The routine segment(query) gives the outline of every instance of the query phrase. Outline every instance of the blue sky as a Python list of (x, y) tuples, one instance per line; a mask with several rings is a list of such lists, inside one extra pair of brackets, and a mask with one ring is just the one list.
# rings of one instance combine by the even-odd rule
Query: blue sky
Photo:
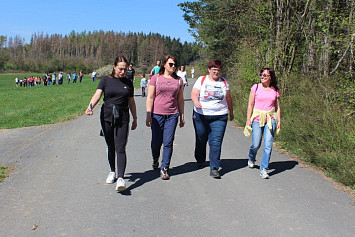
[(56, 1), (50, 0), (0, 0), (0, 35), (11, 36), (19, 35), (29, 43), (32, 34), (41, 32), (51, 34), (58, 33), (63, 35), (67, 35), (73, 30), (77, 32), (98, 30), (122, 32), (142, 32), (148, 34), (149, 32), (156, 33), (173, 38), (180, 38), (181, 42), (193, 42), (194, 38), (188, 32), (189, 27), (182, 17), (183, 11), (176, 5), (187, 0), (99, 0), (60, 0)]

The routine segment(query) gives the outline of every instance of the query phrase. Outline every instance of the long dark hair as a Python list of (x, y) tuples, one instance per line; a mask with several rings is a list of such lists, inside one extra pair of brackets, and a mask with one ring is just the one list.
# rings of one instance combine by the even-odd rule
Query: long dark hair
[(266, 70), (269, 72), (271, 79), (270, 86), (275, 88), (275, 90), (279, 90), (278, 85), (278, 83), (275, 71), (273, 68), (265, 68), (267, 67), (263, 68), (260, 71), (260, 77), (262, 73)]
[(177, 74), (176, 73), (178, 63), (176, 58), (174, 56), (168, 55), (166, 55), (161, 64), (160, 69), (158, 73), (159, 75), (163, 75), (165, 71), (165, 67), (164, 67), (168, 60), (171, 59), (173, 60), (176, 66), (175, 65), (175, 70), (173, 74), (172, 75), (173, 78), (178, 78)]
[[(118, 56), (115, 58), (114, 65), (115, 66), (117, 66), (118, 63), (123, 62), (125, 62), (128, 66), (128, 60), (123, 56)], [(115, 77), (115, 70), (113, 69), (111, 74), (110, 75), (111, 77)]]

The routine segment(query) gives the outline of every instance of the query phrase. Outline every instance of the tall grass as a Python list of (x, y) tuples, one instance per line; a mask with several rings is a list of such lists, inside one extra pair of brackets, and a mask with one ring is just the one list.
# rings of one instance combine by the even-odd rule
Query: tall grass
[[(39, 87), (16, 87), (14, 81), (15, 77), (23, 78), (24, 76), (28, 77), (36, 74), (27, 73), (23, 74), (0, 74), (0, 99), (1, 103), (0, 116), (0, 129), (7, 128), (14, 128), (56, 123), (66, 121), (75, 118), (80, 115), (82, 115), (95, 91), (99, 81), (93, 82), (89, 75), (84, 76), (82, 83), (71, 83), (69, 85), (65, 79), (62, 85), (53, 85), (44, 87), (42, 83)], [(140, 78), (137, 78), (135, 85), (139, 85)]]
[(299, 77), (294, 75), (284, 79), (288, 85), (288, 89), (284, 89), (282, 103), (283, 123), (284, 131), (278, 139), (285, 148), (300, 156), (305, 160), (311, 162), (324, 169), (329, 176), (345, 184), (355, 188), (355, 128), (354, 117), (348, 114), (338, 103), (334, 95), (336, 94), (334, 88), (323, 81), (306, 79), (301, 81)]

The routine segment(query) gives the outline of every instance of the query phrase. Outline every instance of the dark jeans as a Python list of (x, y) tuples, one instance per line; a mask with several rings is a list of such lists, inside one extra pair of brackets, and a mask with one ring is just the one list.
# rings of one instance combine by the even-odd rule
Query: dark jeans
[(161, 146), (163, 143), (163, 156), (161, 164), (161, 169), (165, 168), (169, 168), (170, 163), (173, 150), (173, 143), (179, 116), (179, 114), (167, 115), (152, 114), (152, 123), (151, 127), (152, 131), (152, 137), (151, 146), (152, 154), (154, 161), (159, 159)]
[(194, 125), (196, 141), (195, 146), (195, 158), (198, 163), (202, 163), (206, 161), (206, 148), (207, 140), (210, 148), (209, 156), (210, 164), (210, 169), (214, 168), (218, 169), (220, 168), (220, 164), (221, 148), (224, 136), (228, 118), (228, 114), (224, 115), (202, 115), (197, 113), (193, 110), (193, 125)]

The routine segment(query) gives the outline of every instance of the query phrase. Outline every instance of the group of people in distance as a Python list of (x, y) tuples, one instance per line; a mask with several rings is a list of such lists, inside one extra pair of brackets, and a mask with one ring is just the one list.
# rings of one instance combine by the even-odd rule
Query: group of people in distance
[[(43, 86), (56, 85), (62, 85), (64, 82), (64, 72), (58, 72), (60, 73), (52, 72), (54, 73), (43, 74), (43, 76), (42, 77), (38, 76), (34, 77), (32, 76), (28, 78), (24, 77), (25, 78), (20, 79), (17, 77), (14, 79), (16, 87), (27, 87), (39, 86), (42, 84)], [(84, 75), (82, 71), (78, 72), (80, 73), (72, 73), (74, 74), (68, 73), (66, 75), (67, 82), (69, 85), (70, 81), (75, 84), (79, 79), (79, 83), (81, 83), (83, 79)], [(93, 82), (96, 82), (97, 72), (94, 70), (91, 75)]]
[(32, 87), (37, 86), (37, 87), (41, 85), (42, 81), (41, 82), (41, 77), (37, 76), (32, 76), (28, 78), (26, 77), (25, 77), (21, 79), (20, 80), (17, 76), (14, 81), (15, 81), (15, 86), (18, 87)]
[[(151, 144), (152, 168), (159, 171), (161, 179), (169, 180), (169, 170), (173, 149), (173, 143), (177, 124), (181, 128), (185, 126), (184, 105), (184, 92), (186, 73), (184, 67), (180, 67), (179, 73), (177, 73), (178, 63), (174, 56), (168, 55), (161, 62), (157, 60), (157, 65), (150, 71), (153, 75), (149, 81), (146, 103), (146, 126), (151, 128)], [(107, 153), (110, 169), (105, 183), (116, 183), (116, 190), (120, 192), (126, 189), (124, 178), (127, 159), (125, 149), (129, 131), (129, 127), (134, 131), (137, 126), (137, 114), (134, 93), (133, 82), (127, 78), (128, 62), (125, 57), (119, 56), (114, 61), (112, 73), (102, 78), (84, 114), (90, 115), (103, 94), (104, 96), (100, 114), (101, 125), (107, 146)], [(206, 145), (209, 144), (209, 158), (210, 176), (218, 179), (222, 177), (219, 172), (220, 168), (221, 149), (227, 122), (234, 119), (233, 104), (229, 85), (226, 79), (220, 76), (223, 63), (217, 59), (211, 59), (208, 65), (208, 75), (201, 76), (196, 80), (191, 93), (191, 97), (193, 104), (193, 124), (195, 132), (195, 149), (194, 154), (198, 168), (203, 168), (207, 165), (206, 160)], [(246, 136), (252, 135), (252, 143), (249, 150), (248, 167), (255, 168), (256, 155), (264, 135), (264, 148), (260, 168), (260, 176), (265, 179), (269, 177), (267, 172), (272, 149), (274, 135), (280, 130), (281, 122), (281, 116), (279, 100), (279, 91), (275, 71), (271, 68), (263, 68), (260, 72), (260, 83), (254, 84), (251, 88), (248, 105), (246, 126), (244, 132)], [(130, 121), (129, 110), (133, 119), (132, 125), (129, 126)], [(162, 160), (160, 151), (163, 145)], [(117, 171), (115, 164), (117, 154)]]

